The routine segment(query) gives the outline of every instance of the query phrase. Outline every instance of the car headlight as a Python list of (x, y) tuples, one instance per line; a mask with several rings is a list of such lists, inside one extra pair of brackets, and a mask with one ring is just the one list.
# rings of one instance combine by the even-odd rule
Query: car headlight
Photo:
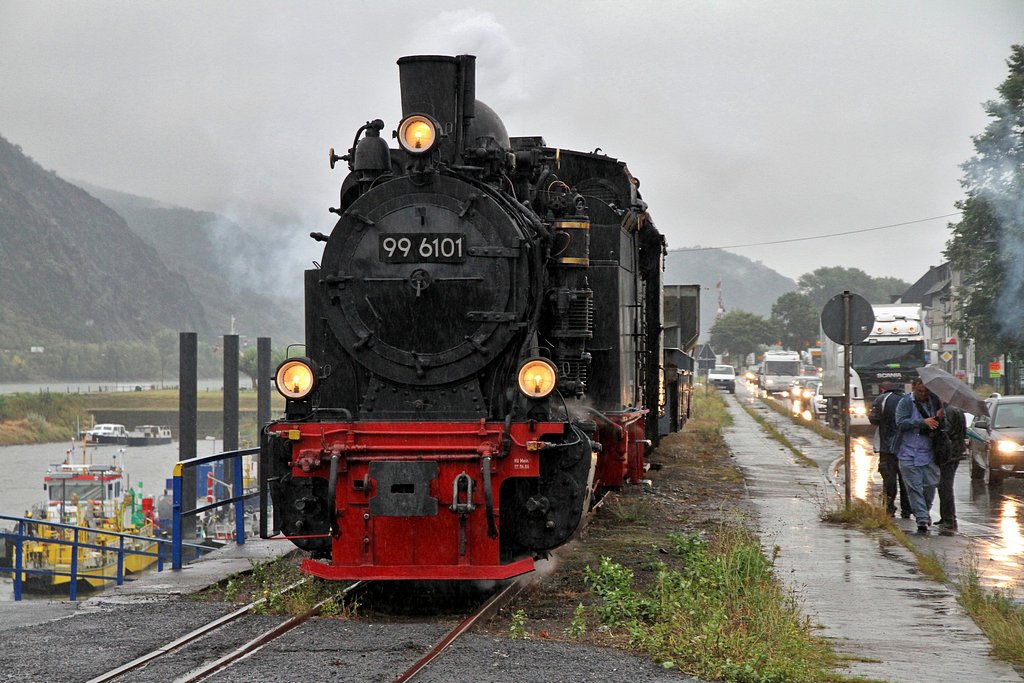
[(1013, 441), (1007, 440), (1001, 440), (996, 443), (996, 448), (999, 452), (1006, 453), (1013, 453), (1021, 449), (1020, 444)]
[(555, 388), (557, 381), (557, 374), (555, 366), (551, 361), (541, 358), (528, 359), (520, 368), (517, 377), (519, 390), (529, 398), (538, 399), (548, 396)]
[(295, 358), (286, 360), (280, 364), (275, 374), (275, 381), (277, 389), (286, 399), (302, 399), (308, 396), (316, 386), (316, 377), (315, 364), (307, 358)]
[(406, 118), (401, 122), (397, 134), (398, 141), (402, 148), (411, 153), (416, 154), (425, 153), (432, 149), (437, 139), (437, 126), (428, 116), (416, 114)]
[(789, 392), (788, 390), (784, 390), (779, 394), (784, 398), (789, 396)]
[(850, 407), (850, 413), (859, 416), (865, 416), (867, 412), (865, 407), (862, 405), (858, 405)]

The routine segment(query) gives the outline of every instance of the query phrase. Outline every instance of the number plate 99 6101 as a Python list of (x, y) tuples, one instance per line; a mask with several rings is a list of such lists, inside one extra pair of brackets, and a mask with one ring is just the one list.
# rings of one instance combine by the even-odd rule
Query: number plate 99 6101
[(445, 263), (460, 263), (466, 260), (465, 234), (456, 233), (390, 233), (379, 236), (379, 257), (382, 262), (391, 263), (420, 263), (424, 262)]

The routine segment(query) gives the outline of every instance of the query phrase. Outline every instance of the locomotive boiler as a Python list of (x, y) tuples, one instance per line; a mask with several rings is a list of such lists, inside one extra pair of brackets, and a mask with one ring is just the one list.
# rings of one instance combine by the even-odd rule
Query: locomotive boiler
[(360, 127), (346, 155), (329, 154), (331, 167), (343, 160), (348, 165), (331, 235), (311, 234), (325, 243), (321, 262), (305, 273), (305, 356), (286, 359), (277, 369), (274, 382), (287, 401), (283, 418), (270, 422), (261, 436), (260, 481), (264, 492), (260, 535), (287, 539), (311, 553), (302, 570), (327, 579), (506, 579), (532, 570), (535, 561), (571, 538), (596, 495), (642, 480), (646, 455), (657, 440), (661, 369), (661, 276), (665, 247), (625, 163), (600, 153), (571, 151), (548, 146), (542, 137), (510, 137), (500, 118), (475, 95), (475, 56), (409, 56), (399, 60), (402, 114), (391, 149), (379, 118)]

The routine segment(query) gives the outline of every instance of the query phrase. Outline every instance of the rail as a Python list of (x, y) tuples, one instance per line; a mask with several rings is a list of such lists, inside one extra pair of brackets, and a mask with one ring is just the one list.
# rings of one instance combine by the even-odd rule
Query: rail
[[(236, 544), (243, 545), (245, 541), (245, 519), (244, 504), (246, 500), (258, 496), (260, 491), (244, 492), (242, 456), (259, 454), (259, 448), (249, 448), (197, 457), (177, 462), (174, 467), (173, 484), (171, 557), (173, 570), (180, 570), (183, 564), (182, 555), (182, 548), (190, 545), (183, 541), (185, 521), (189, 518), (229, 505), (234, 505), (235, 530), (234, 535)], [(186, 509), (184, 498), (183, 476), (185, 472), (204, 464), (228, 460), (232, 460), (233, 476), (232, 496), (221, 500), (213, 500), (204, 505)]]
[[(95, 527), (83, 527), (33, 518), (0, 515), (0, 522), (15, 522), (14, 526), (0, 530), (11, 566), (0, 566), (0, 574), (13, 574), (14, 600), (21, 601), (26, 582), (44, 582), (59, 577), (67, 577), (69, 586), (69, 600), (76, 601), (79, 581), (115, 581), (118, 586), (125, 582), (126, 562), (136, 557), (146, 569), (155, 562), (158, 571), (162, 571), (166, 555), (170, 555), (171, 541), (165, 538), (121, 532)], [(49, 566), (26, 557), (42, 551), (42, 547), (59, 549), (55, 556), (51, 551)], [(187, 544), (198, 555), (212, 549), (207, 546)], [(59, 551), (63, 547), (71, 548), (66, 554)], [(108, 556), (116, 552), (116, 561)]]

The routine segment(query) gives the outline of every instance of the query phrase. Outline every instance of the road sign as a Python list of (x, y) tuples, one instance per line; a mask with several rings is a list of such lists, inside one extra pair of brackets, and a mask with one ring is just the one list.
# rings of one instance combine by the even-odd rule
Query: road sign
[(953, 354), (948, 351), (944, 351), (940, 356), (943, 361), (948, 362), (952, 360), (953, 358)]
[[(826, 303), (821, 314), (821, 321), (822, 329), (829, 338), (837, 343), (847, 345), (861, 342), (870, 334), (875, 318), (872, 306), (863, 296), (849, 292), (836, 295)], [(846, 315), (847, 309), (849, 314), (849, 326), (846, 325)]]

